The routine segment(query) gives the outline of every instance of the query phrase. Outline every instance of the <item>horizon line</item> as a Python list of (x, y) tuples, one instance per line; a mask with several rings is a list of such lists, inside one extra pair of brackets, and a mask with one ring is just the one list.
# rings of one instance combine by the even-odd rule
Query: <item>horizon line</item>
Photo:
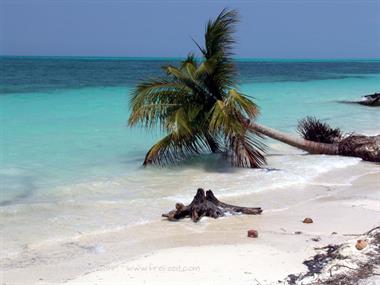
[[(176, 56), (172, 57), (166, 56), (96, 56), (74, 55), (4, 55), (0, 54), (0, 57), (21, 58), (58, 58), (93, 59), (107, 59), (116, 60), (120, 59), (129, 60), (158, 60), (156, 61), (165, 60), (172, 60), (170, 61), (178, 60), (182, 60), (187, 57)], [(232, 57), (233, 60), (241, 61), (248, 60), (263, 61), (284, 60), (319, 61), (330, 60), (343, 61), (347, 60), (354, 61), (380, 61), (380, 57), (368, 58), (364, 57), (342, 58), (314, 57), (316, 58), (310, 57), (258, 57), (247, 57)], [(195, 58), (201, 58), (200, 56)]]

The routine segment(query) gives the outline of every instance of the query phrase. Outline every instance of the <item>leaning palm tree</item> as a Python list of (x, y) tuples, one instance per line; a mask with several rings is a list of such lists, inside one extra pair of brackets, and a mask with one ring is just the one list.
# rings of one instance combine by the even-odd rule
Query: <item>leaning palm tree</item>
[(178, 67), (172, 66), (163, 66), (165, 76), (140, 83), (133, 91), (130, 105), (132, 110), (129, 120), (129, 125), (134, 126), (138, 124), (148, 128), (159, 126), (166, 135), (152, 147), (145, 156), (144, 165), (175, 163), (194, 155), (207, 152), (221, 152), (225, 154), (233, 166), (244, 167), (259, 167), (265, 163), (264, 152), (265, 147), (261, 141), (261, 135), (267, 136), (314, 154), (346, 155), (357, 156), (370, 160), (380, 161), (380, 136), (369, 142), (374, 146), (363, 155), (361, 150), (352, 151), (353, 147), (362, 146), (363, 139), (359, 138), (359, 144), (350, 137), (342, 140), (344, 147), (340, 147), (340, 143), (327, 143), (295, 137), (258, 124), (255, 121), (259, 113), (257, 105), (247, 96), (241, 93), (237, 88), (235, 67), (231, 57), (231, 52), (234, 41), (233, 36), (235, 25), (238, 21), (238, 16), (236, 11), (223, 10), (216, 19), (208, 22), (205, 34), (205, 46), (203, 47), (196, 43), (203, 57), (199, 61), (191, 53)]
[(129, 120), (129, 126), (140, 124), (146, 127), (154, 127), (158, 124), (167, 135), (150, 148), (146, 156), (143, 165), (173, 163), (193, 155), (206, 152), (222, 152), (226, 154), (233, 166), (246, 167), (258, 167), (265, 162), (263, 151), (264, 146), (258, 139), (258, 135), (253, 129), (247, 128), (247, 122), (254, 121), (258, 114), (258, 106), (236, 89), (235, 74), (235, 67), (231, 60), (231, 49), (234, 41), (232, 36), (237, 19), (236, 11), (223, 10), (215, 20), (208, 23), (205, 36), (205, 48), (199, 47), (203, 56), (202, 61), (197, 61), (194, 55), (190, 54), (179, 67), (171, 66), (163, 66), (166, 76), (140, 83), (133, 92), (131, 100), (132, 111)]

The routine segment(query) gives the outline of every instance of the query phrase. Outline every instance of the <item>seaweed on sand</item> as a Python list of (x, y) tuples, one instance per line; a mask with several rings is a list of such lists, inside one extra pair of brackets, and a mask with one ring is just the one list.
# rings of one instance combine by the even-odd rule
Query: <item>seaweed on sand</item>
[(317, 249), (323, 251), (317, 254), (310, 259), (304, 261), (304, 264), (308, 267), (306, 273), (288, 275), (285, 284), (291, 285), (295, 284), (310, 285), (314, 284), (335, 285), (357, 285), (362, 280), (364, 280), (378, 274), (375, 269), (380, 266), (380, 226), (365, 233), (361, 239), (364, 239), (368, 241), (368, 248), (357, 254), (351, 254), (344, 253), (344, 249), (351, 246), (350, 243), (346, 243), (339, 245), (330, 245)]

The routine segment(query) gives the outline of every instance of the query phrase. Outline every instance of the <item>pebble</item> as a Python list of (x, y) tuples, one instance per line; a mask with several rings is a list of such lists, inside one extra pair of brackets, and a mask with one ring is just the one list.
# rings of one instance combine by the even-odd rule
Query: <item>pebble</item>
[(368, 246), (368, 242), (364, 240), (358, 240), (355, 246), (357, 248), (355, 249), (361, 250), (367, 247)]
[(248, 230), (248, 237), (253, 238), (258, 238), (258, 231), (256, 230)]

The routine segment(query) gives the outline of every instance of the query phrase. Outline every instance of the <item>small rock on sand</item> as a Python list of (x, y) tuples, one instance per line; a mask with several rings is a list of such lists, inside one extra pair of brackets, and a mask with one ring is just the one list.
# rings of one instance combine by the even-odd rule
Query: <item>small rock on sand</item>
[(310, 218), (306, 218), (302, 221), (304, 222), (302, 223), (309, 224), (313, 223), (313, 220)]
[(367, 247), (368, 246), (368, 242), (364, 240), (358, 240), (355, 246), (357, 248), (355, 249), (361, 250)]
[(257, 238), (258, 236), (258, 231), (256, 230), (248, 230), (248, 237), (253, 238)]

